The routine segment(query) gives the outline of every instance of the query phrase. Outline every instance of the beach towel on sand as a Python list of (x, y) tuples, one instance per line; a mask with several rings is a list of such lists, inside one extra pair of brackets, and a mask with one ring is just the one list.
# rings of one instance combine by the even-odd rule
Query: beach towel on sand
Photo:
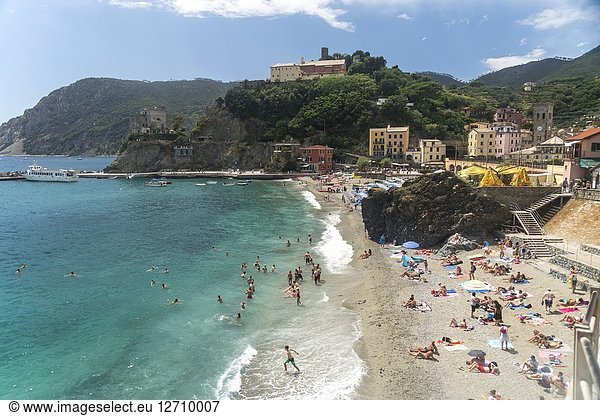
[(414, 308), (409, 308), (407, 309), (424, 312), (432, 310), (430, 306), (425, 302), (421, 302)]
[(460, 295), (454, 289), (450, 289), (448, 290), (447, 291), (447, 295), (445, 296), (441, 296), (441, 298), (456, 298)]
[(559, 351), (553, 350), (555, 351), (549, 350), (540, 350), (539, 349), (538, 354), (542, 359), (547, 360), (551, 357), (549, 356), (554, 356), (555, 359), (563, 360), (563, 359), (567, 358), (567, 354), (564, 353)]
[[(492, 348), (499, 349), (501, 348), (501, 344), (499, 339), (488, 340), (488, 345)], [(512, 349), (514, 348), (511, 342), (508, 343), (508, 348)]]
[(458, 344), (456, 345), (447, 345), (443, 347), (445, 350), (450, 351), (459, 351), (468, 350), (468, 348), (463, 344)]
[(563, 308), (559, 308), (559, 311), (563, 313), (567, 313), (579, 311), (579, 308), (575, 307), (565, 307)]

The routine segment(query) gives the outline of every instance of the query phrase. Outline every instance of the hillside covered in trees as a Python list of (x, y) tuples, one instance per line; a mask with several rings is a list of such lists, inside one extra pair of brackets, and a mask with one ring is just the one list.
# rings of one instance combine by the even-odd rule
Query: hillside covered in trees
[(411, 127), (411, 139), (424, 138), (439, 138), (445, 140), (462, 140), (466, 135), (464, 124), (479, 120), (492, 121), (495, 109), (502, 106), (511, 106), (530, 114), (533, 103), (550, 101), (555, 103), (555, 122), (557, 127), (567, 127), (582, 121), (584, 115), (600, 112), (600, 79), (563, 79), (540, 84), (530, 93), (519, 88), (486, 86), (478, 81), (463, 85), (443, 86), (426, 75), (404, 73), (397, 67), (387, 68), (384, 57), (372, 57), (367, 53), (356, 51), (364, 60), (350, 65), (347, 76), (322, 78), (312, 81), (300, 81), (285, 83), (265, 83), (255, 87), (236, 87), (228, 90), (223, 104), (228, 112), (251, 127), (246, 139), (252, 141), (271, 141), (289, 137), (300, 139), (319, 136), (319, 142), (338, 148), (357, 151), (365, 151), (369, 127), (393, 125)]
[[(477, 81), (463, 84), (456, 82), (443, 85), (426, 74), (410, 74), (402, 71), (396, 66), (388, 67), (384, 57), (371, 55), (367, 52), (357, 51), (350, 55), (335, 53), (332, 58), (347, 60), (348, 76), (284, 83), (273, 83), (261, 80), (241, 83), (226, 83), (205, 79), (159, 82), (130, 81), (106, 78), (90, 78), (81, 80), (52, 92), (35, 106), (0, 126), (0, 151), (14, 147), (28, 154), (115, 154), (127, 140), (130, 116), (143, 107), (167, 106), (169, 128), (177, 130), (179, 136), (211, 135), (214, 139), (248, 143), (278, 141), (289, 137), (306, 142), (317, 142), (356, 153), (366, 153), (368, 128), (392, 125), (410, 127), (411, 145), (416, 145), (419, 138), (437, 138), (449, 141), (462, 141), (466, 137), (465, 124), (480, 120), (491, 121), (496, 107), (509, 106), (522, 110), (530, 116), (532, 104), (539, 102), (554, 102), (554, 121), (556, 127), (568, 127), (574, 124), (584, 125), (584, 116), (600, 113), (600, 78), (585, 76), (555, 79), (538, 83), (532, 92), (524, 92), (521, 87), (489, 86)], [(569, 63), (580, 75), (597, 54), (591, 52)]]

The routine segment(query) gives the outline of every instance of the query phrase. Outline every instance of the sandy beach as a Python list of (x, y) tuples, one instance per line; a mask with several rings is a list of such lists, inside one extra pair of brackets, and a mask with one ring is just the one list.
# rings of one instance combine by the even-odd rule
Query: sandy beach
[[(498, 341), (500, 336), (499, 327), (492, 324), (482, 325), (470, 317), (469, 293), (458, 286), (469, 278), (449, 279), (448, 272), (432, 255), (427, 257), (430, 271), (426, 283), (409, 280), (401, 275), (404, 271), (402, 264), (390, 258), (391, 251), (366, 238), (360, 210), (351, 212), (342, 204), (342, 194), (326, 194), (317, 191), (318, 181), (307, 179), (308, 187), (317, 197), (324, 210), (341, 211), (341, 222), (338, 226), (343, 238), (354, 247), (354, 258), (351, 265), (362, 282), (343, 293), (343, 305), (359, 313), (362, 319), (363, 337), (355, 349), (370, 368), (358, 391), (360, 399), (428, 400), (469, 399), (483, 400), (493, 388), (505, 399), (529, 400), (558, 398), (518, 372), (521, 366), (531, 355), (535, 355), (540, 364), (549, 360), (540, 355), (540, 349), (527, 341), (536, 329), (563, 340), (568, 347), (573, 348), (573, 332), (559, 321), (564, 315), (559, 312), (548, 315), (541, 304), (543, 294), (549, 287), (559, 298), (590, 297), (583, 293), (573, 295), (565, 283), (549, 275), (550, 264), (542, 260), (527, 260), (512, 266), (512, 273), (519, 271), (534, 280), (516, 287), (532, 294), (532, 308), (519, 310), (503, 309), (503, 317), (513, 348), (506, 351), (489, 346), (489, 340)], [(439, 353), (434, 360), (415, 359), (408, 352), (408, 348), (415, 346), (423, 347), (432, 341), (441, 340), (443, 336), (463, 342), (465, 350), (448, 351), (438, 343)], [(467, 352), (472, 349), (481, 349), (487, 353), (486, 360), (498, 362), (500, 375), (467, 372)], [(519, 322), (518, 313), (538, 312), (549, 321), (550, 325), (536, 326)], [(509, 286), (508, 276), (494, 276), (478, 268), (475, 277), (494, 286)], [(573, 352), (563, 352), (562, 365), (553, 368), (553, 372), (563, 371), (566, 382), (572, 378)], [(402, 305), (412, 293), (418, 302), (425, 301), (432, 307), (430, 312), (422, 312), (405, 309)], [(459, 296), (448, 298), (434, 297), (431, 293), (440, 283), (457, 291)], [(470, 331), (449, 327), (450, 318), (464, 319), (475, 328)], [(482, 249), (457, 253), (463, 264), (463, 270), (468, 269), (469, 257), (484, 254)], [(499, 256), (498, 246), (492, 246), (492, 252), (488, 257), (494, 262)], [(370, 248), (373, 254), (367, 259), (360, 259), (359, 255)], [(497, 294), (490, 297), (504, 303)], [(584, 308), (570, 315), (586, 313)]]

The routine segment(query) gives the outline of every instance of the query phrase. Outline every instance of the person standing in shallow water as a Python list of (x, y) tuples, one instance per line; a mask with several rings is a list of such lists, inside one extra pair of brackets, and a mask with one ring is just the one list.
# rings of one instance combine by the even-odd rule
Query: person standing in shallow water
[(295, 363), (292, 353), (294, 353), (299, 356), (299, 353), (293, 349), (286, 345), (284, 348), (286, 352), (287, 356), (287, 360), (284, 363), (284, 371), (288, 372), (287, 371), (287, 363), (291, 363), (298, 372), (300, 372), (300, 370)]

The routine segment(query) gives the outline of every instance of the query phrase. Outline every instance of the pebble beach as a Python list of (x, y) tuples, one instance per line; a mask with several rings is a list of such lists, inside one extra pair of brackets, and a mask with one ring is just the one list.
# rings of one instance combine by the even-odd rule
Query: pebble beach
[[(468, 272), (461, 278), (450, 278), (449, 273), (433, 255), (426, 256), (430, 273), (426, 274), (427, 282), (409, 280), (401, 275), (405, 270), (401, 263), (390, 257), (392, 250), (366, 238), (360, 210), (350, 210), (344, 207), (340, 194), (329, 194), (318, 192), (318, 181), (308, 180), (308, 188), (316, 195), (324, 210), (341, 211), (341, 222), (338, 227), (345, 240), (353, 246), (354, 256), (351, 265), (362, 281), (342, 294), (343, 306), (359, 313), (362, 320), (363, 335), (354, 348), (367, 364), (368, 372), (358, 390), (358, 399), (393, 400), (483, 400), (494, 389), (503, 399), (518, 400), (564, 399), (519, 372), (520, 367), (531, 355), (535, 355), (540, 365), (547, 361), (551, 350), (543, 350), (527, 341), (536, 329), (562, 340), (565, 345), (559, 352), (562, 363), (556, 366), (549, 366), (554, 373), (563, 372), (565, 381), (569, 382), (572, 376), (573, 348), (573, 331), (559, 321), (564, 315), (556, 310), (558, 298), (590, 297), (583, 293), (572, 294), (566, 283), (549, 275), (550, 264), (540, 259), (522, 260), (520, 264), (511, 264), (511, 273), (520, 271), (530, 278), (529, 283), (515, 286), (531, 294), (532, 308), (524, 310), (503, 309), (503, 322), (507, 326), (512, 348), (501, 350), (499, 344), (500, 330), (493, 322), (483, 326), (472, 318), (469, 301), (470, 294), (459, 285), (468, 280)], [(471, 348), (486, 351), (486, 360), (498, 362), (500, 375), (469, 372), (465, 361), (470, 358), (467, 353)], [(435, 340), (440, 354), (433, 360), (417, 359), (408, 353), (408, 348), (425, 346)], [(469, 257), (478, 256), (491, 259), (493, 263), (499, 256), (499, 246), (492, 244), (490, 253), (486, 256), (482, 248), (456, 254), (463, 262), (463, 270), (468, 269)], [(495, 287), (509, 285), (508, 276), (495, 276), (478, 268), (474, 277)], [(546, 314), (540, 300), (547, 289), (551, 289), (556, 297), (553, 314)], [(410, 310), (401, 306), (412, 294), (418, 302), (426, 302), (432, 310), (425, 312)], [(541, 325), (522, 323), (518, 316), (520, 314), (539, 313), (548, 323)], [(430, 293), (441, 284), (456, 291), (457, 295), (449, 298), (435, 297)], [(475, 329), (468, 331), (448, 326), (452, 317), (459, 321), (463, 319)], [(461, 342), (459, 347), (446, 349), (442, 337)], [(478, 295), (489, 295), (504, 306), (506, 302), (499, 300), (499, 296), (492, 292)], [(360, 254), (370, 249), (373, 255), (365, 259), (360, 259)], [(582, 308), (569, 315), (585, 313), (586, 309)], [(415, 250), (406, 250), (409, 256)]]

